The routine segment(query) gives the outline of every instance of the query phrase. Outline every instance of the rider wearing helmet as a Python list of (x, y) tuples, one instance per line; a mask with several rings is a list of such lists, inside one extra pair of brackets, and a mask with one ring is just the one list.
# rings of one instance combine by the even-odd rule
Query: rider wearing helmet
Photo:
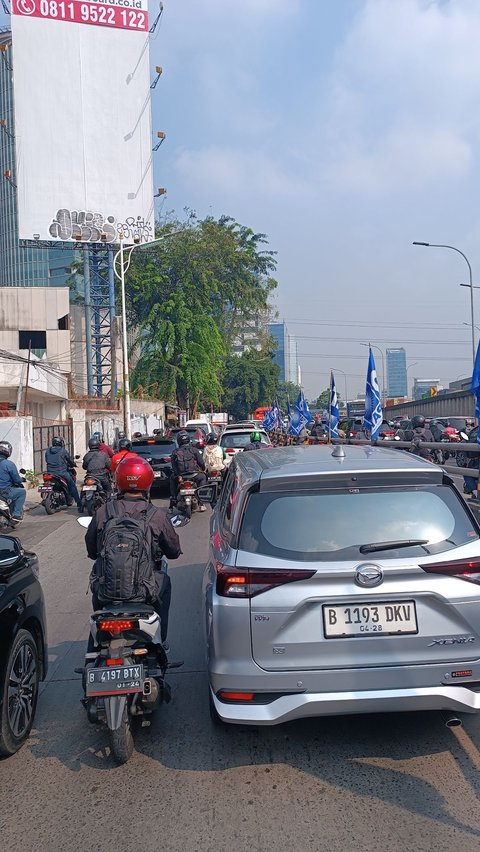
[(74, 478), (71, 474), (69, 469), (75, 469), (75, 462), (66, 449), (64, 439), (58, 436), (53, 436), (51, 447), (46, 450), (45, 457), (47, 472), (55, 476), (63, 478), (67, 482), (71, 499), (69, 505), (74, 501), (80, 509), (80, 499)]
[[(198, 449), (192, 446), (190, 435), (185, 431), (180, 431), (177, 436), (177, 442), (178, 448), (173, 453), (171, 458), (172, 474), (170, 477), (170, 505), (171, 509), (175, 505), (176, 501), (178, 486), (178, 476), (182, 477), (189, 474), (198, 487), (206, 483), (206, 477), (204, 473), (205, 467), (205, 463), (202, 455)], [(205, 506), (201, 503), (200, 511), (206, 511)]]
[(253, 431), (250, 435), (250, 443), (244, 447), (244, 452), (246, 451), (257, 450), (262, 448), (261, 438), (261, 434), (257, 431)]
[(100, 441), (97, 437), (92, 436), (88, 442), (89, 450), (83, 458), (83, 469), (91, 476), (99, 481), (104, 492), (109, 495), (111, 491), (111, 481), (110, 477), (111, 463), (110, 456), (100, 449)]
[[(181, 553), (179, 538), (163, 509), (153, 507), (149, 500), (149, 493), (154, 478), (153, 469), (146, 460), (136, 456), (124, 460), (119, 466), (116, 473), (116, 483), (118, 494), (99, 507), (93, 517), (85, 535), (85, 540), (88, 557), (95, 560), (100, 556), (103, 542), (103, 530), (108, 519), (113, 516), (126, 516), (138, 519), (145, 518), (145, 513), (151, 508), (147, 521), (151, 534), (152, 559), (155, 565), (154, 570), (156, 598), (149, 601), (161, 618), (161, 640), (165, 643), (168, 625), (168, 613), (170, 604), (171, 584), (169, 576), (161, 568), (161, 561), (162, 554), (169, 559), (177, 559)], [(106, 603), (100, 603), (95, 590), (96, 563), (91, 573), (92, 602), (94, 610), (101, 609)]]
[(204, 457), (205, 469), (208, 475), (213, 471), (222, 472), (226, 467), (226, 454), (224, 449), (218, 446), (218, 436), (211, 432), (206, 439), (206, 446), (204, 452)]
[(127, 458), (134, 457), (139, 458), (138, 454), (132, 451), (132, 442), (127, 438), (123, 437), (118, 440), (118, 451), (113, 456), (111, 461), (112, 467), (112, 472), (115, 473), (119, 464)]
[(434, 438), (430, 429), (426, 428), (426, 421), (424, 416), (420, 414), (421, 415), (416, 415), (412, 418), (410, 428), (404, 429), (404, 440), (411, 441), (414, 445), (412, 452), (423, 457), (428, 457), (431, 455), (431, 451), (427, 449), (422, 450), (420, 446), (422, 442), (434, 442)]
[(92, 434), (92, 438), (97, 438), (99, 442), (99, 449), (108, 455), (110, 459), (112, 458), (114, 453), (110, 446), (105, 443), (103, 434), (99, 432), (95, 432)]
[(11, 514), (14, 521), (21, 522), (23, 515), (23, 508), (26, 497), (26, 492), (16, 466), (10, 458), (12, 451), (12, 445), (5, 439), (0, 442), (0, 496), (9, 503)]

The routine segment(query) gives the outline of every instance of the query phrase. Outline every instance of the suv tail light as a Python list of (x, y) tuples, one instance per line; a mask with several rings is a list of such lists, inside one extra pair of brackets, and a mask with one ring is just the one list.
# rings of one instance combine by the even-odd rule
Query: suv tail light
[(309, 579), (316, 573), (315, 569), (311, 570), (302, 569), (298, 570), (281, 569), (277, 570), (253, 570), (245, 568), (235, 568), (223, 566), (220, 562), (216, 564), (216, 591), (219, 596), (235, 598), (250, 598), (276, 587), (292, 582)]
[(418, 566), (428, 573), (438, 574), (450, 576), (480, 584), (480, 557), (468, 559), (459, 559), (446, 562), (433, 563)]

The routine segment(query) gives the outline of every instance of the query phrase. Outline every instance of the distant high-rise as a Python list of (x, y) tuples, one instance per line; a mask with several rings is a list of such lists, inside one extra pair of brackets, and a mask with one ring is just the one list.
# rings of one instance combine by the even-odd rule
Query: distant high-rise
[(386, 349), (387, 371), (387, 396), (391, 398), (407, 396), (408, 392), (407, 383), (406, 352), (404, 348)]
[(277, 349), (274, 356), (274, 360), (280, 369), (280, 380), (297, 384), (299, 379), (298, 349), (296, 338), (288, 332), (285, 322), (278, 322), (269, 324), (268, 331), (277, 344)]

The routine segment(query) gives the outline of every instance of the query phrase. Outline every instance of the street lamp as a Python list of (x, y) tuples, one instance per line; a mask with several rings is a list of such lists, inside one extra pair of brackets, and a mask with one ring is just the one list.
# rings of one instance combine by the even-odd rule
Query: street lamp
[(476, 353), (475, 348), (475, 334), (474, 311), (473, 291), (474, 287), (472, 279), (472, 271), (470, 263), (468, 259), (464, 253), (456, 247), (444, 244), (431, 244), (427, 242), (422, 242), (414, 241), (413, 245), (428, 247), (436, 247), (449, 249), (458, 253), (463, 257), (467, 264), (469, 272), (469, 284), (460, 284), (460, 286), (466, 286), (470, 288), (471, 325), (472, 349), (472, 356), (473, 366), (475, 363), (475, 357)]
[(385, 369), (384, 354), (382, 349), (377, 345), (369, 343), (361, 343), (360, 345), (370, 348), (375, 348), (380, 352), (382, 361), (382, 408), (386, 407), (385, 406), (386, 397), (385, 378)]
[(331, 368), (334, 373), (338, 372), (342, 373), (344, 377), (345, 387), (345, 403), (346, 405), (348, 401), (347, 380), (347, 375), (344, 371), (339, 368)]
[(124, 408), (124, 432), (126, 437), (130, 439), (130, 393), (127, 336), (126, 309), (125, 280), (125, 275), (130, 266), (133, 251), (138, 248), (145, 248), (162, 241), (167, 238), (175, 235), (181, 233), (181, 231), (174, 231), (156, 239), (142, 244), (136, 236), (135, 243), (124, 250), (124, 240), (125, 236), (123, 232), (119, 233), (120, 247), (113, 259), (113, 269), (115, 274), (121, 285), (122, 328), (123, 372)]
[[(412, 362), (412, 363), (406, 366), (407, 380), (407, 397), (408, 395), (408, 370), (412, 367), (416, 365), (418, 365), (419, 362)], [(412, 395), (413, 397), (413, 392)], [(413, 388), (412, 389), (413, 391)]]

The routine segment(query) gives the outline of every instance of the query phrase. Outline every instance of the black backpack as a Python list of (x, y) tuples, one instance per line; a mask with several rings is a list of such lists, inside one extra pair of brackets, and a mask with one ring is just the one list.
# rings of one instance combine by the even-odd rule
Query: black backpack
[(197, 457), (193, 449), (189, 446), (177, 450), (176, 458), (178, 469), (178, 475), (183, 476), (188, 473), (193, 473), (197, 472), (199, 467)]
[(155, 600), (156, 594), (154, 574), (154, 562), (152, 554), (152, 533), (148, 522), (156, 510), (151, 504), (137, 517), (130, 516), (120, 510), (121, 503), (117, 501), (109, 501), (106, 505), (106, 521), (102, 533), (102, 547), (91, 576), (91, 587), (101, 603), (116, 601), (146, 602)]

